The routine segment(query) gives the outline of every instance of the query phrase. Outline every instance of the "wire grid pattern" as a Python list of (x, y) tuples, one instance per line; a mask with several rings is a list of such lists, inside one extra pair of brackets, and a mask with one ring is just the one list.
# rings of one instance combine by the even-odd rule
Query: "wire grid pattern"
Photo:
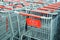
[[(46, 18), (42, 19), (44, 18), (36, 18), (37, 20), (41, 20), (42, 26), (41, 28), (36, 28), (29, 26), (27, 26), (28, 30), (27, 28), (27, 32), (26, 32), (21, 36), (25, 36), (39, 40), (55, 40), (53, 39), (55, 34), (56, 34), (57, 26), (57, 22), (58, 18), (56, 14), (56, 16), (52, 15), (43, 15), (41, 15), (46, 17)], [(50, 19), (49, 19), (50, 16), (52, 18)], [(47, 17), (48, 17), (48, 19), (46, 19)], [(36, 15), (38, 15), (37, 13)], [(31, 40), (30, 38), (29, 40)], [(24, 15), (24, 17), (25, 17), (25, 16)], [(26, 20), (26, 19), (25, 18), (25, 20)]]
[[(1, 35), (0, 33), (0, 39), (2, 40), (6, 40), (12, 36), (15, 35), (17, 35), (18, 31), (18, 29), (16, 28), (18, 28), (17, 15), (12, 12), (0, 12), (0, 31)], [(7, 23), (6, 19), (7, 17), (8, 23), (8, 28), (6, 25), (6, 21)], [(11, 25), (12, 27), (14, 29), (11, 29)], [(7, 28), (7, 29), (6, 30), (6, 28)], [(8, 30), (8, 31), (7, 32), (7, 30)], [(12, 33), (12, 31), (13, 31), (13, 32)]]

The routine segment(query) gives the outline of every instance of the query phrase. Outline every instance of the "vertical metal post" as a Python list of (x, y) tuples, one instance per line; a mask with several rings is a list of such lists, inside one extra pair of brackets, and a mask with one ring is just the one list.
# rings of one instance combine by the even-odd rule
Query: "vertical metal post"
[(17, 18), (18, 26), (19, 36), (19, 40), (21, 39), (20, 36), (20, 31), (19, 20), (19, 14), (17, 14)]
[(10, 12), (9, 14), (10, 24), (11, 25), (12, 37), (11, 36), (10, 40), (13, 40), (14, 34), (12, 23), (11, 18)]
[[(51, 28), (50, 39), (50, 40), (54, 39), (52, 37), (53, 30), (52, 32), (53, 27), (52, 29), (53, 22), (52, 24), (53, 21), (51, 17), (51, 26), (50, 30)], [(51, 16), (52, 18), (52, 15)]]

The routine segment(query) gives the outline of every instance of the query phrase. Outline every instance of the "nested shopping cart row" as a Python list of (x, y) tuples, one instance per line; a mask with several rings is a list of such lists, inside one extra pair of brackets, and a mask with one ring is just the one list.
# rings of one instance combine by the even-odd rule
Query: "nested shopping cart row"
[[(33, 38), (38, 40), (54, 40), (54, 37), (56, 33), (56, 30), (57, 30), (57, 21), (58, 21), (58, 18), (59, 16), (58, 16), (58, 12), (49, 12), (49, 11), (47, 12), (47, 11), (42, 11), (42, 10), (37, 12), (37, 13), (33, 13), (35, 11), (33, 10), (33, 12), (31, 12), (29, 15), (28, 13), (20, 12), (20, 14), (21, 16), (25, 17), (25, 20), (22, 20), (22, 21), (26, 21), (24, 22), (26, 24), (26, 29), (25, 30), (26, 30), (25, 33), (22, 35), (22, 38), (23, 36), (27, 36), (29, 38), (29, 40), (31, 40), (31, 38)], [(39, 12), (39, 13), (38, 13)], [(26, 22), (26, 23), (25, 22)]]
[[(37, 39), (37, 40), (53, 40), (54, 35), (56, 34), (56, 30), (58, 29), (56, 27), (57, 27), (57, 21), (58, 21), (58, 12), (56, 12), (54, 11), (56, 9), (55, 4), (53, 8), (50, 7), (47, 7), (49, 10), (48, 11), (43, 11), (44, 9), (42, 10), (42, 9), (37, 10), (37, 13), (36, 10), (30, 10), (30, 12), (23, 11), (21, 12), (21, 10), (11, 10), (9, 8), (6, 8), (6, 9), (9, 9), (11, 11), (5, 10), (5, 11), (3, 10), (3, 11), (0, 11), (0, 26), (2, 27), (0, 29), (1, 30), (0, 32), (1, 32), (0, 38), (1, 40), (7, 40), (8, 38), (10, 38), (10, 40), (14, 40), (15, 37), (16, 39), (23, 40), (23, 36), (25, 36), (28, 38), (27, 40), (29, 39), (29, 40), (31, 40), (31, 38)], [(50, 12), (50, 9), (54, 9), (53, 12)], [(19, 37), (16, 37), (17, 33)], [(3, 6), (2, 9), (4, 9), (5, 7)], [(56, 6), (58, 6), (57, 4)], [(29, 11), (29, 10), (26, 10)], [(16, 11), (18, 11), (16, 12)], [(58, 8), (58, 7), (57, 7)], [(25, 8), (24, 8), (25, 9)], [(19, 12), (20, 12), (20, 13)]]
[[(0, 28), (1, 31), (0, 32), (1, 32), (0, 38), (1, 40), (7, 40), (9, 38), (9, 40), (19, 39), (20, 37), (18, 38), (18, 37), (15, 37), (17, 34), (20, 34), (20, 35), (17, 36), (20, 36), (22, 33), (20, 34), (20, 30), (23, 32), (23, 29), (20, 29), (20, 27), (21, 25), (20, 25), (18, 17), (21, 17), (18, 14), (15, 13), (14, 10), (12, 10), (9, 8), (9, 6), (7, 7), (5, 5), (2, 5), (0, 6), (1, 9), (0, 9), (1, 11), (0, 11), (0, 26), (2, 27)], [(21, 10), (21, 9), (20, 9)], [(19, 29), (20, 29), (20, 30)]]

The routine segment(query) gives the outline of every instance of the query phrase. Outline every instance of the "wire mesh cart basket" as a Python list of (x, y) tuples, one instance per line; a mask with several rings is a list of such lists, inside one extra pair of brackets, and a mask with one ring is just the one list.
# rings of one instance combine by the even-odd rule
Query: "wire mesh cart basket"
[[(58, 16), (57, 15), (58, 13), (56, 15), (51, 15), (56, 13), (51, 13), (50, 14), (48, 13), (48, 14), (45, 14), (43, 13), (43, 15), (40, 14), (39, 13), (36, 14), (36, 13), (34, 14), (34, 13), (33, 14), (27, 14), (28, 13), (20, 12), (20, 15), (26, 18), (25, 19), (21, 21), (23, 21), (25, 20), (25, 22), (22, 22), (26, 24), (26, 27), (25, 27), (25, 33), (21, 36), (21, 40), (22, 40), (23, 36), (25, 36), (29, 38), (27, 40), (31, 40), (31, 38), (37, 39), (37, 40), (54, 40), (54, 35), (56, 34), (56, 30), (57, 30), (57, 20), (58, 20)], [(25, 22), (26, 22), (26, 23)]]
[[(6, 39), (10, 38), (10, 40), (14, 40), (13, 39), (18, 33), (18, 26), (17, 15), (13, 13), (15, 12), (11, 11), (2, 11), (4, 10), (0, 11), (0, 31), (1, 35), (0, 33), (0, 39), (3, 40), (8, 40)], [(12, 37), (12, 38), (11, 39), (11, 37)]]

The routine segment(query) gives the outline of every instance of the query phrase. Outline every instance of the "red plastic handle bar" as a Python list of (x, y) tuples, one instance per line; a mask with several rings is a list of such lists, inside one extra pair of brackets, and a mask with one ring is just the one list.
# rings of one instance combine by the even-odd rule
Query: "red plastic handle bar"
[(12, 8), (8, 8), (4, 6), (0, 5), (0, 8), (4, 8), (10, 10), (12, 10)]
[(47, 14), (49, 13), (49, 11), (45, 11), (39, 10), (30, 10), (33, 12), (37, 12)]
[(50, 9), (46, 8), (38, 8), (38, 10), (44, 10), (48, 11)]
[(55, 7), (60, 7), (60, 4), (55, 4), (57, 5), (52, 5)]
[(44, 2), (40, 1), (42, 2), (33, 2), (39, 4), (44, 4)]
[(33, 14), (29, 14), (22, 12), (21, 12), (18, 14), (25, 16), (30, 16), (36, 18), (41, 18), (41, 16), (38, 16)]
[(56, 9), (58, 9), (58, 7), (46, 6), (44, 8)]
[(58, 7), (50, 6), (46, 6), (44, 7), (51, 8), (56, 8)]
[(34, 18), (38, 18), (47, 19), (51, 19), (51, 17), (40, 16), (32, 14), (28, 14), (23, 12), (19, 12), (21, 13), (17, 13), (24, 16), (29, 16)]
[(5, 6), (0, 5), (0, 8), (5, 8)]
[(13, 10), (13, 8), (5, 8), (8, 10)]
[(50, 4), (52, 5), (47, 5), (49, 6), (56, 7), (60, 7), (60, 5), (56, 4), (57, 5)]
[(47, 5), (49, 6), (53, 6), (60, 7), (60, 1), (59, 3), (51, 4)]
[(56, 10), (54, 9), (45, 8), (41, 8), (37, 10), (41, 10), (53, 12)]

